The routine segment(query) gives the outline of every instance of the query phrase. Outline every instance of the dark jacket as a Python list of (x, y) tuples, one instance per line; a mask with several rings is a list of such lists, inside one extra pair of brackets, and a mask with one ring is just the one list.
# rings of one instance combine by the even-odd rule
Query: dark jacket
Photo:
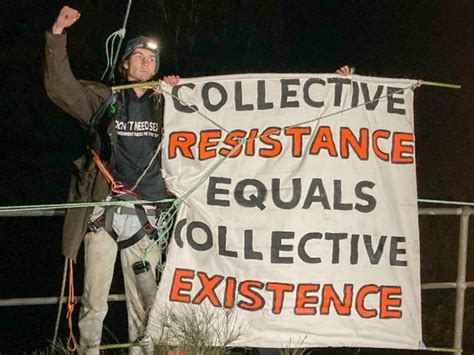
[[(47, 94), (54, 103), (70, 115), (78, 119), (85, 129), (89, 130), (92, 118), (96, 112), (111, 95), (111, 89), (101, 83), (89, 81), (80, 81), (76, 79), (71, 71), (66, 48), (66, 34), (56, 35), (47, 32), (46, 37), (44, 82)], [(68, 198), (68, 202), (87, 202), (104, 200), (109, 191), (109, 187), (103, 176), (87, 154), (74, 162), (75, 172), (72, 177)], [(80, 246), (87, 231), (89, 218), (94, 207), (67, 209), (63, 229), (62, 252), (65, 256), (75, 260)], [(109, 124), (106, 128), (108, 136), (113, 143), (117, 138), (114, 124)], [(108, 161), (103, 161), (108, 170), (112, 168)]]

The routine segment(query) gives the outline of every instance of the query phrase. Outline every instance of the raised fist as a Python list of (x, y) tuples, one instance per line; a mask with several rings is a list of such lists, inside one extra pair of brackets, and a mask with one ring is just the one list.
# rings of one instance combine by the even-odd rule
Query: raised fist
[(68, 6), (64, 6), (60, 11), (58, 16), (55, 22), (52, 27), (52, 33), (55, 34), (60, 34), (63, 32), (64, 28), (67, 28), (73, 25), (80, 17), (80, 12)]

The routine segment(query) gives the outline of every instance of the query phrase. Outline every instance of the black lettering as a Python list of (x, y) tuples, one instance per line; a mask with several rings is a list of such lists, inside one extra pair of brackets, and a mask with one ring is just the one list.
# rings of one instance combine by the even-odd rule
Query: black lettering
[(231, 257), (237, 257), (238, 255), (236, 251), (231, 251), (226, 249), (227, 243), (227, 228), (224, 226), (218, 226), (218, 243), (219, 255), (221, 255)]
[(332, 264), (337, 264), (339, 263), (340, 249), (340, 240), (345, 239), (347, 239), (347, 233), (332, 233), (328, 232), (326, 233), (325, 234), (325, 239), (328, 240), (332, 240), (333, 242), (333, 246), (332, 251), (333, 249), (332, 258)]
[(177, 247), (183, 248), (183, 241), (181, 235), (182, 230), (184, 226), (185, 226), (187, 221), (186, 219), (182, 219), (176, 223), (176, 225), (174, 233), (176, 244), (179, 246)]
[(301, 178), (292, 179), (292, 188), (293, 194), (290, 201), (286, 202), (282, 201), (281, 196), (281, 192), (280, 179), (272, 179), (272, 197), (276, 207), (283, 209), (291, 209), (296, 207), (299, 202), (301, 198)]
[(378, 103), (383, 91), (383, 86), (378, 84), (376, 92), (373, 98), (370, 97), (370, 95), (367, 83), (361, 83), (361, 87), (366, 109), (372, 111), (377, 107)]
[(354, 81), (352, 81), (352, 94), (351, 107), (354, 108), (358, 106), (359, 104), (359, 91), (360, 93), (358, 82)]
[(341, 101), (343, 85), (351, 85), (351, 81), (350, 79), (342, 78), (328, 78), (327, 82), (330, 84), (335, 84), (335, 91), (334, 106), (338, 107), (341, 106)]
[(374, 265), (378, 264), (382, 255), (383, 250), (387, 237), (385, 236), (381, 236), (377, 248), (377, 249), (374, 253), (372, 242), (372, 236), (368, 235), (364, 235), (363, 237), (364, 241), (365, 249), (366, 247), (367, 254), (372, 265)]
[(250, 260), (263, 260), (263, 256), (261, 252), (254, 251), (253, 248), (253, 231), (251, 230), (245, 230), (244, 233), (244, 258)]
[(259, 110), (270, 109), (274, 107), (273, 103), (271, 102), (266, 102), (265, 99), (266, 94), (265, 87), (265, 81), (263, 80), (258, 80), (257, 83), (257, 106)]
[[(220, 84), (216, 82), (208, 82), (203, 85), (202, 92), (203, 103), (206, 109), (212, 112), (218, 111), (227, 101), (228, 95), (224, 87)], [(209, 94), (211, 89), (216, 89), (220, 94), (220, 100), (218, 103), (214, 104), (210, 102), (210, 96)]]
[[(331, 209), (323, 183), (320, 178), (313, 178), (310, 185), (306, 198), (303, 205), (303, 209), (307, 209), (310, 208), (313, 202), (319, 202), (323, 204), (324, 209)], [(317, 190), (320, 194), (315, 194)]]
[(359, 257), (358, 253), (359, 237), (361, 237), (357, 234), (353, 234), (351, 238), (351, 248), (350, 261), (351, 265), (356, 265), (358, 262), (358, 257)]
[(209, 181), (207, 192), (207, 204), (211, 206), (229, 206), (230, 202), (227, 200), (216, 199), (216, 194), (229, 195), (229, 190), (215, 187), (218, 184), (231, 184), (232, 180), (230, 178), (220, 177), (214, 177), (210, 176)]
[(399, 249), (398, 246), (399, 243), (405, 243), (406, 239), (405, 237), (401, 236), (393, 236), (391, 237), (390, 250), (390, 265), (397, 266), (407, 266), (407, 261), (405, 260), (398, 260), (398, 255), (405, 255), (406, 253), (406, 249)]
[(314, 100), (310, 98), (309, 92), (311, 85), (318, 84), (324, 86), (325, 86), (325, 81), (321, 79), (317, 78), (309, 78), (305, 83), (303, 89), (303, 96), (304, 100), (308, 105), (317, 108), (323, 107), (324, 103), (323, 101), (314, 101)]
[(357, 183), (355, 189), (355, 193), (358, 198), (368, 203), (365, 205), (358, 203), (355, 204), (355, 209), (360, 212), (364, 213), (368, 213), (374, 210), (376, 206), (377, 202), (374, 196), (370, 195), (371, 194), (364, 193), (363, 189), (366, 188), (372, 189), (376, 185), (373, 182), (364, 180)]
[(288, 101), (288, 98), (292, 97), (296, 97), (298, 91), (294, 90), (290, 90), (289, 87), (291, 85), (299, 85), (301, 80), (297, 79), (281, 79), (281, 91), (282, 95), (281, 100), (281, 108), (295, 107), (299, 107), (299, 102), (297, 101)]
[[(254, 179), (245, 179), (238, 182), (235, 188), (234, 192), (234, 196), (236, 200), (241, 206), (253, 208), (253, 207), (257, 207), (261, 210), (263, 210), (267, 207), (264, 205), (268, 192), (265, 186), (261, 181)], [(252, 193), (247, 197), (244, 196), (245, 188), (248, 186), (252, 186), (256, 189), (256, 193)]]
[(186, 87), (191, 89), (195, 89), (195, 84), (191, 83), (186, 84), (176, 85), (172, 87), (173, 101), (174, 106), (177, 111), (185, 113), (192, 113), (198, 110), (198, 108), (194, 105), (192, 105), (188, 106), (181, 103), (176, 97), (180, 97), (179, 95), (179, 91), (182, 87)]
[[(188, 226), (186, 233), (187, 240), (190, 246), (196, 250), (200, 251), (204, 251), (209, 250), (212, 246), (212, 234), (210, 228), (205, 223), (197, 221), (192, 221)], [(194, 238), (193, 231), (196, 229), (201, 229), (206, 235), (205, 241), (201, 243), (197, 242)]]
[(333, 203), (334, 201), (333, 208), (336, 210), (352, 210), (354, 206), (350, 203), (343, 203), (342, 200), (342, 184), (341, 180), (334, 180), (334, 196)]
[[(398, 104), (404, 106), (405, 104), (403, 93), (404, 92), (402, 88), (391, 87), (387, 87), (387, 112), (390, 113), (396, 114), (405, 115), (406, 112), (404, 108), (396, 108), (395, 105)], [(402, 95), (401, 97), (395, 97), (395, 93)]]
[(242, 91), (242, 82), (240, 81), (236, 81), (235, 84), (235, 103), (236, 111), (250, 111), (254, 109), (254, 108), (253, 104), (243, 104)]
[(293, 263), (293, 257), (280, 257), (280, 251), (293, 251), (293, 244), (282, 244), (282, 239), (294, 239), (294, 232), (274, 231), (271, 238), (271, 263), (282, 264), (288, 264)]
[(303, 236), (300, 241), (298, 245), (298, 254), (301, 260), (307, 263), (313, 264), (321, 262), (321, 258), (317, 257), (313, 257), (309, 256), (307, 252), (305, 247), (307, 242), (312, 239), (322, 239), (322, 234), (317, 232), (313, 232), (315, 233), (308, 233)]

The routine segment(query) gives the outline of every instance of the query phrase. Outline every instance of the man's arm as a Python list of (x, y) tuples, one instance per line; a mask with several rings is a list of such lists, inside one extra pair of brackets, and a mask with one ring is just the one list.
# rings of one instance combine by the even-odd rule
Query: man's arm
[(64, 29), (69, 27), (79, 19), (80, 13), (72, 8), (65, 6), (61, 10), (52, 28), (51, 32), (46, 34), (45, 63), (44, 79), (46, 91), (50, 99), (57, 105), (69, 114), (77, 118), (84, 124), (88, 124), (93, 114), (104, 100), (110, 95), (110, 88), (102, 84), (94, 82), (82, 82), (77, 80), (71, 71), (68, 57), (66, 49), (67, 36), (63, 33)]

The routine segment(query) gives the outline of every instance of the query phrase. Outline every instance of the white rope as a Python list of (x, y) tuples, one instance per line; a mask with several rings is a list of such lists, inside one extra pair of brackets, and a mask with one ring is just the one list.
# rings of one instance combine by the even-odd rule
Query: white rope
[(59, 328), (60, 318), (62, 310), (62, 303), (63, 305), (62, 298), (63, 298), (65, 289), (67, 272), (68, 262), (67, 257), (65, 257), (65, 263), (63, 277), (60, 294), (58, 298), (59, 300), (58, 305), (58, 309), (53, 339), (51, 347), (53, 353), (57, 342)]
[(134, 185), (131, 189), (131, 191), (134, 191), (137, 187), (152, 165), (152, 164), (157, 157), (159, 152), (161, 151), (161, 148), (163, 144), (163, 139), (162, 139), (156, 150), (156, 151), (145, 169), (138, 179), (137, 180)]
[[(304, 121), (277, 129), (279, 131), (289, 128), (297, 127), (306, 124), (314, 122), (350, 111), (360, 107), (380, 100), (407, 90), (412, 89), (418, 87), (422, 85), (421, 81), (417, 81), (417, 82), (409, 86), (400, 89), (392, 93), (381, 96), (364, 102), (355, 106), (347, 108), (325, 115), (317, 117), (316, 118)], [(229, 131), (211, 119), (194, 107), (185, 102), (179, 97), (175, 95), (170, 92), (165, 90), (160, 86), (160, 90), (173, 98), (177, 100), (182, 104), (190, 108), (208, 121), (210, 122), (220, 129), (228, 133)], [(245, 142), (250, 139), (256, 140), (255, 139), (275, 133), (276, 132), (265, 133), (255, 137), (247, 138), (240, 138)], [(216, 141), (222, 141), (226, 138), (219, 140), (216, 139)]]
[[(102, 76), (101, 80), (103, 80), (108, 70), (110, 69), (109, 80), (113, 80), (115, 67), (117, 63), (122, 43), (126, 33), (126, 28), (128, 20), (132, 2), (132, 0), (129, 0), (127, 8), (122, 27), (120, 30), (116, 31), (110, 35), (106, 42), (107, 67), (105, 71)], [(114, 48), (113, 48), (115, 40), (118, 35), (120, 37), (117, 48), (114, 55)], [(111, 47), (110, 58), (109, 57), (108, 48), (107, 44), (112, 36), (112, 43)]]
[(202, 117), (207, 120), (220, 129), (228, 133), (229, 133), (229, 130), (220, 125), (201, 112), (193, 106), (189, 104), (184, 101), (179, 97), (175, 95), (170, 92), (163, 89), (160, 82), (160, 90), (173, 98), (174, 98), (184, 105), (191, 109)]

